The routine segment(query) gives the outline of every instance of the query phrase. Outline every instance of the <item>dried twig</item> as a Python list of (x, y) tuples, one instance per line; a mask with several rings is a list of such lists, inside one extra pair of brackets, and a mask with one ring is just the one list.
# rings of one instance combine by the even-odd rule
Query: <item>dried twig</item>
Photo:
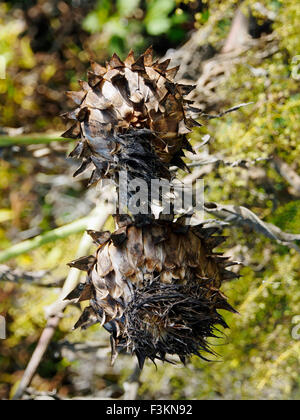
[(295, 244), (294, 241), (300, 240), (300, 234), (293, 234), (285, 232), (273, 224), (264, 222), (250, 210), (242, 206), (230, 205), (221, 205), (213, 202), (211, 203), (205, 203), (204, 208), (205, 211), (233, 225), (246, 226), (262, 234), (270, 239), (274, 240), (278, 243), (295, 249), (300, 253), (300, 247)]
[(225, 115), (232, 112), (236, 111), (243, 107), (247, 106), (254, 103), (255, 102), (250, 102), (246, 103), (242, 103), (238, 105), (232, 107), (220, 113), (215, 115), (211, 114), (206, 114), (204, 113), (200, 114), (201, 116), (206, 118), (207, 119), (211, 119), (220, 118)]
[(240, 167), (245, 169), (249, 169), (252, 166), (256, 165), (256, 163), (263, 161), (268, 161), (271, 159), (269, 158), (258, 158), (254, 160), (250, 160), (242, 159), (232, 162), (226, 161), (220, 158), (214, 157), (216, 156), (212, 156), (207, 159), (200, 160), (186, 165), (189, 167), (195, 167), (209, 165), (213, 164), (218, 165), (222, 165), (232, 167)]
[(0, 281), (6, 281), (11, 282), (18, 283), (23, 281), (31, 283), (34, 283), (41, 280), (47, 273), (47, 271), (28, 272), (22, 271), (18, 269), (13, 270), (8, 266), (4, 265), (0, 265)]
[(24, 392), (30, 383), (46, 351), (55, 331), (57, 326), (60, 319), (58, 315), (48, 320), (47, 324), (41, 336), (37, 346), (26, 369), (16, 392), (13, 397), (13, 401), (21, 398)]
[(29, 272), (18, 269), (12, 269), (8, 266), (4, 265), (0, 265), (0, 281), (10, 282), (15, 283), (21, 284), (24, 282), (28, 284), (39, 286), (48, 287), (59, 287), (60, 282), (54, 281), (43, 283), (42, 281), (45, 277), (49, 277), (50, 273), (44, 270), (33, 272)]

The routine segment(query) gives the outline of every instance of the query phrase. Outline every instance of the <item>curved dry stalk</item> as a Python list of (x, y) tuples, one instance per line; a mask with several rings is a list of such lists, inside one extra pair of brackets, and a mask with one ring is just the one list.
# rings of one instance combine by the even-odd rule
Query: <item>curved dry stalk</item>
[(300, 253), (300, 249), (298, 245), (293, 242), (300, 240), (300, 234), (293, 234), (282, 231), (281, 229), (274, 225), (263, 221), (249, 209), (242, 206), (232, 205), (222, 205), (212, 202), (210, 203), (205, 203), (204, 208), (205, 211), (227, 222), (231, 225), (246, 226), (270, 239), (275, 241), (280, 244), (294, 249)]
[(39, 286), (50, 287), (57, 287), (57, 283), (54, 279), (51, 283), (42, 283), (42, 279), (50, 273), (45, 270), (29, 272), (30, 271), (24, 271), (17, 269), (12, 270), (11, 267), (4, 265), (0, 265), (0, 281), (20, 284), (24, 282), (28, 284)]
[[(62, 311), (65, 309), (68, 304), (67, 302), (63, 300), (67, 293), (73, 289), (79, 281), (80, 273), (77, 269), (71, 268), (65, 282), (58, 300), (48, 312), (48, 320), (45, 328), (43, 331), (36, 348), (29, 362), (19, 385), (13, 397), (13, 400), (20, 399), (26, 389), (30, 384), (54, 334), (60, 320)], [(112, 211), (111, 205), (102, 204), (95, 208), (87, 219), (87, 227), (90, 229), (101, 229)], [(79, 257), (86, 253), (89, 249), (92, 243), (92, 240), (85, 232), (78, 247), (76, 256)]]

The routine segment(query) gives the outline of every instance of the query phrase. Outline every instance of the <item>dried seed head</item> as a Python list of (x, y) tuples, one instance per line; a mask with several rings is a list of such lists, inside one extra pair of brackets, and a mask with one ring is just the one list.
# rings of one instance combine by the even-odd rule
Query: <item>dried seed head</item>
[[(63, 115), (72, 122), (72, 126), (64, 133), (63, 137), (79, 139), (79, 144), (71, 154), (72, 157), (83, 159), (83, 164), (76, 174), (80, 174), (91, 165), (95, 167), (92, 181), (96, 182), (102, 177), (113, 177), (115, 172), (124, 169), (131, 170), (130, 161), (137, 154), (142, 167), (142, 162), (147, 163), (146, 170), (153, 175), (170, 179), (168, 169), (171, 164), (185, 169), (184, 163), (181, 158), (183, 149), (192, 150), (186, 138), (186, 134), (190, 132), (192, 127), (200, 124), (190, 117), (190, 101), (185, 101), (184, 96), (190, 93), (194, 86), (177, 84), (173, 80), (179, 68), (172, 68), (168, 70), (170, 60), (153, 63), (151, 47), (135, 61), (132, 51), (123, 63), (115, 53), (104, 68), (93, 61), (92, 70), (88, 74), (88, 83), (80, 81), (81, 91), (67, 93), (68, 97), (74, 102), (77, 107), (73, 112)], [(152, 161), (152, 168), (148, 163)]]
[(198, 226), (184, 226), (181, 218), (174, 222), (160, 220), (140, 226), (130, 220), (129, 216), (122, 218), (118, 216), (119, 229), (112, 234), (91, 232), (99, 245), (96, 258), (81, 259), (72, 265), (84, 270), (88, 270), (87, 284), (78, 286), (68, 297), (69, 299), (90, 300), (90, 306), (77, 323), (75, 327), (92, 325), (97, 322), (105, 326), (111, 334), (112, 351), (114, 361), (119, 350), (125, 347), (130, 351), (136, 354), (141, 365), (146, 358), (167, 360), (167, 354), (177, 354), (182, 361), (194, 353), (203, 357), (201, 352), (213, 353), (207, 342), (207, 338), (212, 337), (217, 324), (227, 327), (226, 323), (216, 310), (221, 309), (235, 312), (219, 289), (223, 280), (237, 275), (226, 270), (229, 261), (219, 253), (215, 254), (212, 249), (220, 244), (220, 236), (210, 236), (220, 230)]
[(208, 296), (207, 289), (196, 286), (166, 285), (157, 281), (150, 286), (143, 287), (135, 292), (131, 301), (127, 306), (124, 313), (125, 321), (124, 331), (120, 337), (116, 339), (117, 346), (129, 348), (137, 356), (141, 369), (145, 359), (149, 357), (152, 361), (156, 359), (167, 361), (167, 355), (177, 355), (184, 362), (190, 355), (196, 355), (204, 359), (203, 353), (215, 354), (208, 344), (209, 337), (215, 337), (216, 326), (228, 327), (221, 315), (217, 311), (217, 304), (213, 296)]

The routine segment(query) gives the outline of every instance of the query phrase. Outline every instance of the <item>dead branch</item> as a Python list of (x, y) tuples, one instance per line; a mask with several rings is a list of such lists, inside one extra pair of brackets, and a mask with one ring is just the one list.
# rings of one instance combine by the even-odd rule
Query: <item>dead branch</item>
[[(43, 287), (62, 287), (62, 280), (56, 280), (52, 279), (51, 274), (47, 271), (43, 270), (34, 272), (29, 272), (18, 269), (12, 269), (11, 267), (4, 265), (0, 265), (0, 281), (2, 281), (20, 284), (24, 283), (29, 284), (36, 286)], [(50, 278), (48, 282), (44, 282), (46, 278)]]
[[(206, 159), (203, 159), (186, 165), (189, 167), (200, 167), (213, 164), (216, 165), (222, 165), (232, 167), (240, 167), (246, 169), (248, 169), (253, 166), (257, 163), (263, 161), (268, 161), (271, 159), (269, 158), (258, 158), (254, 160), (250, 160), (242, 159), (232, 162), (226, 161), (220, 158), (216, 157), (212, 155)], [(195, 160), (198, 160), (196, 155)]]
[(204, 210), (209, 213), (227, 222), (232, 225), (245, 226), (249, 227), (250, 229), (262, 234), (268, 238), (273, 240), (280, 244), (293, 248), (300, 253), (300, 247), (293, 242), (300, 240), (300, 234), (296, 234), (286, 233), (276, 226), (270, 223), (267, 223), (259, 219), (260, 218), (250, 210), (242, 206), (230, 205), (222, 205), (212, 202), (204, 204)]
[(36, 284), (36, 283), (41, 281), (48, 273), (47, 271), (27, 272), (23, 271), (19, 269), (12, 269), (8, 266), (4, 265), (0, 265), (0, 281), (4, 281), (16, 283), (27, 282), (32, 284)]

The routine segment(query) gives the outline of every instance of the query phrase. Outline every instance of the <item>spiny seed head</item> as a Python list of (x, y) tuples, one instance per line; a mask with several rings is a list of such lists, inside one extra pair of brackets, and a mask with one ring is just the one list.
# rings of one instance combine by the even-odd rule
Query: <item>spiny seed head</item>
[[(153, 62), (151, 47), (135, 61), (132, 51), (123, 62), (115, 53), (105, 67), (93, 62), (92, 69), (88, 74), (88, 82), (80, 81), (81, 91), (67, 93), (68, 97), (78, 106), (73, 111), (63, 114), (65, 118), (71, 121), (72, 125), (63, 135), (63, 137), (78, 139), (78, 144), (70, 156), (82, 159), (82, 165), (74, 175), (82, 173), (90, 166), (94, 167), (91, 184), (104, 177), (114, 177), (115, 172), (125, 169), (130, 171), (134, 165), (132, 161), (138, 158), (142, 170), (142, 162), (147, 163), (151, 172), (155, 175), (169, 179), (170, 175), (167, 169), (171, 166), (185, 167), (182, 157), (184, 149), (193, 150), (186, 137), (194, 125), (201, 125), (191, 117), (196, 111), (201, 111), (191, 106), (191, 101), (184, 99), (195, 86), (177, 84), (174, 80), (178, 68), (168, 69), (170, 60)], [(153, 162), (151, 168), (149, 162)]]
[(214, 247), (219, 246), (222, 236), (210, 236), (217, 231), (202, 225), (182, 227), (181, 220), (174, 222), (158, 220), (144, 226), (138, 226), (127, 216), (126, 220), (118, 230), (111, 234), (109, 232), (97, 233), (93, 231), (89, 232), (99, 245), (95, 259), (89, 257), (72, 262), (71, 266), (88, 272), (86, 284), (80, 284), (66, 299), (89, 300), (91, 304), (85, 310), (75, 326), (85, 328), (96, 323), (103, 325), (111, 334), (113, 360), (117, 355), (119, 350), (125, 348), (137, 355), (140, 365), (145, 358), (165, 360), (166, 354), (177, 354), (182, 361), (188, 356), (194, 354), (201, 355), (201, 351), (212, 352), (207, 342), (207, 338), (214, 336), (213, 332), (217, 324), (227, 327), (226, 323), (216, 310), (222, 309), (235, 312), (219, 289), (223, 280), (238, 276), (226, 270), (228, 259), (213, 251)]

